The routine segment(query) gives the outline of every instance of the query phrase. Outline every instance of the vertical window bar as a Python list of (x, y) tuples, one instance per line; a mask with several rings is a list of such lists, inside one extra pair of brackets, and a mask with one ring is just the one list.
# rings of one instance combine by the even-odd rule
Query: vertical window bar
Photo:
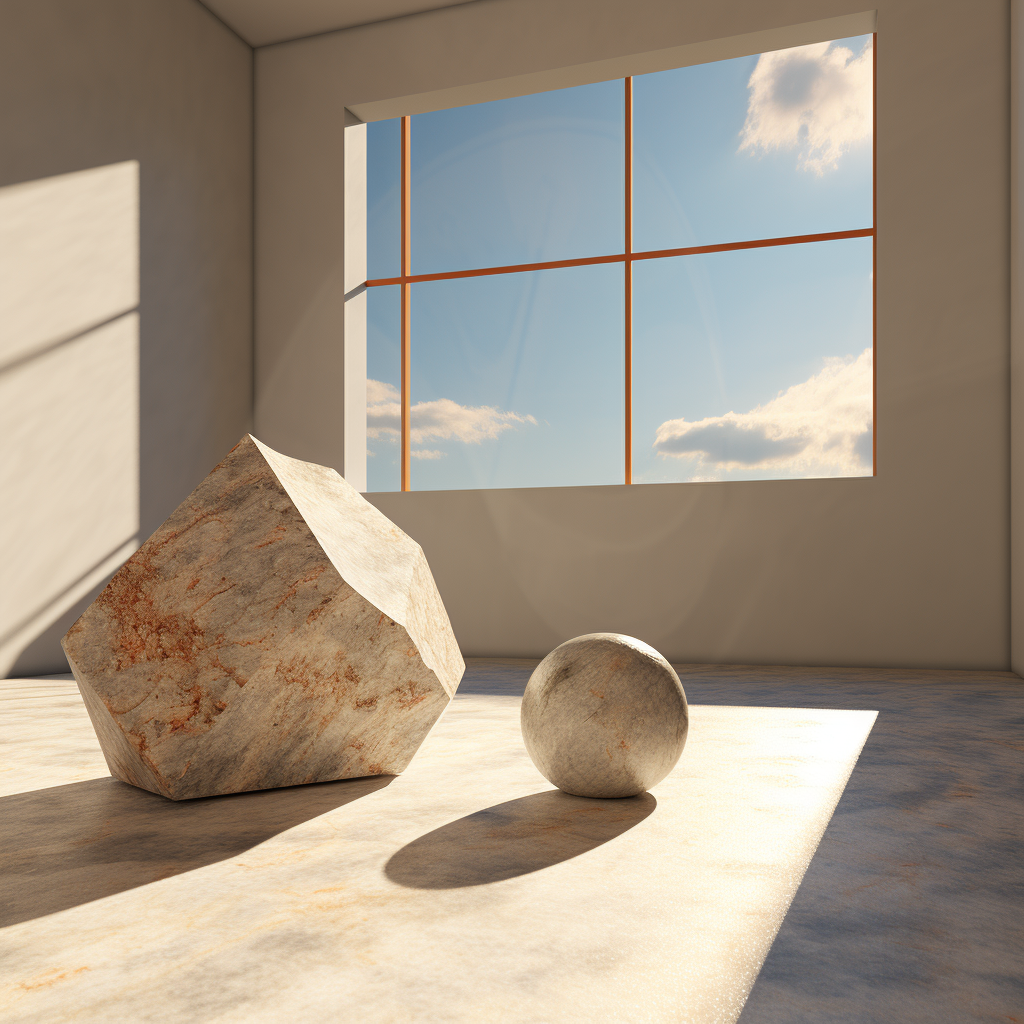
[(625, 257), (624, 262), (624, 307), (625, 409), (624, 414), (625, 436), (625, 452), (624, 481), (627, 485), (632, 483), (632, 255), (633, 239), (632, 235), (633, 199), (633, 126), (632, 76), (624, 79), (625, 120), (624, 127), (625, 175), (624, 222)]
[(411, 275), (411, 225), (410, 221), (411, 193), (411, 117), (403, 116), (401, 120), (401, 239), (400, 248), (401, 272), (401, 491), (410, 491), (410, 325), (411, 285), (408, 279)]
[(872, 173), (872, 476), (877, 476), (877, 33), (872, 33), (872, 40)]

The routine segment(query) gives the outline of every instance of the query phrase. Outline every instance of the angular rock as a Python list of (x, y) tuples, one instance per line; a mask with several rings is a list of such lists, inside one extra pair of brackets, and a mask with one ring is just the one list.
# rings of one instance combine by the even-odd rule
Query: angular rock
[(422, 550), (332, 469), (287, 458), (247, 435), (128, 561), (65, 636), (62, 642), (113, 776), (175, 800), (363, 776), (401, 773), (454, 694), (465, 666)]

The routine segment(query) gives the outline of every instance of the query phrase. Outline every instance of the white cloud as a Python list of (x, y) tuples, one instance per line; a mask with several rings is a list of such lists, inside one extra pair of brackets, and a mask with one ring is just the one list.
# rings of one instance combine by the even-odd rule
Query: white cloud
[(366, 398), (368, 407), (390, 402), (400, 402), (400, 395), (398, 389), (387, 383), (368, 378), (366, 384)]
[[(503, 432), (522, 424), (537, 424), (533, 416), (504, 411), (491, 406), (470, 407), (461, 405), (449, 399), (439, 399), (434, 401), (417, 403), (410, 408), (411, 419), (410, 438), (414, 444), (440, 440), (454, 440), (469, 444), (476, 444), (496, 438)], [(367, 434), (372, 439), (398, 440), (401, 429), (401, 408), (399, 391), (392, 385), (368, 378), (367, 383)], [(410, 454), (414, 457), (430, 459), (443, 457), (442, 452), (423, 449), (418, 451), (414, 449)]]
[(424, 460), (436, 460), (444, 457), (445, 453), (439, 450), (417, 449), (411, 449), (410, 454), (412, 458)]
[(870, 41), (858, 57), (847, 47), (821, 43), (761, 54), (748, 83), (749, 101), (740, 150), (767, 151), (782, 149), (798, 149), (800, 166), (819, 175), (836, 167), (840, 157), (849, 148), (872, 137), (872, 56)]
[(656, 429), (655, 452), (666, 458), (696, 458), (704, 472), (700, 478), (709, 480), (708, 470), (722, 472), (746, 469), (769, 470), (785, 474), (812, 476), (863, 475), (871, 466), (872, 395), (872, 352), (869, 347), (856, 358), (830, 358), (819, 373), (785, 391), (772, 400), (746, 413), (729, 413), (692, 422), (683, 419), (667, 420)]

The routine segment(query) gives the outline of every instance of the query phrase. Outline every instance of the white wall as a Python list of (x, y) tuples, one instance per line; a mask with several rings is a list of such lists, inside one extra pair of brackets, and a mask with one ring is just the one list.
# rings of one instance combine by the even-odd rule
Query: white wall
[(110, 574), (189, 492), (250, 426), (252, 393), (252, 50), (193, 0), (6, 0), (0, 8), (0, 458), (0, 675), (68, 671), (58, 640)]
[[(424, 546), (466, 654), (539, 655), (570, 635), (606, 628), (634, 633), (678, 660), (1007, 668), (1009, 661), (1009, 557), (1008, 6), (1005, 0), (878, 0), (878, 326), (877, 477), (872, 479), (659, 485), (607, 488), (381, 494), (371, 499)], [(735, 0), (715, 4), (686, 0), (485, 0), (472, 4), (257, 51), (257, 433), (291, 454), (344, 466), (341, 394), (344, 303), (342, 180), (344, 107), (375, 111), (433, 93), (856, 13), (836, 0)]]

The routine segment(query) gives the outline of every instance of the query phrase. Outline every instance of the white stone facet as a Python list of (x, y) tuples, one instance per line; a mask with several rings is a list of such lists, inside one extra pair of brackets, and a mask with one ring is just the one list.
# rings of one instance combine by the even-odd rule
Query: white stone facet
[(335, 470), (287, 458), (247, 435), (123, 567), (65, 636), (63, 644), (113, 776), (174, 800), (362, 776), (401, 773), (451, 698), (464, 672), (463, 660), (421, 548), (364, 499)]
[(598, 633), (581, 636), (560, 645), (544, 658), (530, 677), (521, 705), (521, 721), (524, 743), (538, 770), (557, 787), (573, 795), (600, 798), (637, 796), (654, 786), (670, 772), (682, 753), (688, 731), (688, 708), (683, 688), (675, 671), (662, 655), (644, 642), (620, 634)]

